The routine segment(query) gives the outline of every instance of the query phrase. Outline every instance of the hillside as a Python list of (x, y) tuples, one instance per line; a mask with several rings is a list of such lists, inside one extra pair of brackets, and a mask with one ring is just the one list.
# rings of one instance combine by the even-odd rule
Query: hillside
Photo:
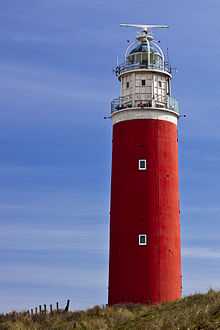
[(214, 329), (220, 329), (220, 292), (210, 291), (206, 294), (197, 294), (182, 299), (176, 302), (153, 306), (132, 305), (102, 308), (97, 306), (86, 311), (62, 313), (56, 313), (52, 315), (38, 315), (31, 317), (27, 315), (23, 314), (12, 313), (8, 315), (0, 315), (0, 330), (22, 330), (26, 329), (30, 330), (34, 329), (51, 330), (68, 330), (72, 329), (87, 330), (124, 329), (135, 330), (150, 329), (154, 330), (159, 329), (167, 330), (176, 329), (180, 330), (205, 329), (209, 330)]

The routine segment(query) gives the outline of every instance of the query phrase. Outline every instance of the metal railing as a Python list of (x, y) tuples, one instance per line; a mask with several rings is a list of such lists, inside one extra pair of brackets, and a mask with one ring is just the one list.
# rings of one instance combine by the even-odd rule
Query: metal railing
[(128, 64), (130, 63), (124, 63), (120, 65), (119, 65), (115, 68), (115, 72), (117, 77), (121, 75), (123, 73), (127, 71), (138, 69), (142, 69), (155, 70), (165, 71), (171, 74), (171, 67), (166, 62), (164, 65), (160, 64), (154, 64), (140, 63)]
[(129, 95), (124, 97), (120, 97), (115, 99), (111, 102), (111, 113), (113, 113), (122, 110), (132, 108), (145, 109), (154, 108), (158, 108), (166, 110), (167, 109), (173, 111), (178, 114), (180, 113), (179, 105), (177, 100), (173, 97), (167, 96), (165, 101), (163, 101), (155, 99), (149, 99), (149, 100), (141, 94), (136, 94), (132, 95)]
[(173, 97), (169, 96), (168, 99), (168, 109), (170, 109), (178, 113), (179, 114), (180, 114), (180, 110), (178, 101)]

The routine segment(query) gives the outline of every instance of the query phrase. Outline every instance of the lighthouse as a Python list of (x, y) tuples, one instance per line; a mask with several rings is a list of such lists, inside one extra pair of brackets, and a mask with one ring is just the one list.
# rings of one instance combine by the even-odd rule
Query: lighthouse
[(178, 177), (178, 144), (177, 127), (179, 115), (178, 103), (172, 95), (171, 83), (172, 79), (172, 72), (161, 48), (153, 37), (152, 29), (168, 27), (161, 25), (145, 25), (121, 24), (121, 26), (136, 28), (140, 30), (135, 41), (129, 45), (125, 53), (124, 62), (116, 67), (115, 72), (120, 84), (120, 96), (111, 102), (111, 115), (113, 128), (112, 147), (112, 168), (111, 185), (109, 271), (108, 301), (109, 305), (131, 303), (154, 304), (176, 300), (181, 297), (181, 261), (180, 238), (180, 211)]

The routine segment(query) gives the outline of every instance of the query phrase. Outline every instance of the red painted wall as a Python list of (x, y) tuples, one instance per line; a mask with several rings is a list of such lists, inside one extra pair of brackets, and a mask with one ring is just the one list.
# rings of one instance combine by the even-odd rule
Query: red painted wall
[[(180, 241), (179, 204), (178, 173), (178, 157), (177, 126), (167, 121), (146, 119), (119, 122), (113, 126), (112, 176), (111, 191), (110, 236), (109, 290), (109, 304), (126, 303), (158, 303), (178, 299), (181, 295), (181, 274)], [(138, 234), (148, 234), (148, 246), (138, 246)], [(147, 171), (138, 170), (138, 159), (147, 159)]]

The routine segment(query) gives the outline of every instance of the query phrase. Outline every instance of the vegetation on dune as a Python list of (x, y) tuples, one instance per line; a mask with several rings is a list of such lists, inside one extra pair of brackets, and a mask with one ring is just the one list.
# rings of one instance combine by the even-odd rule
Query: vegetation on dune
[(35, 315), (31, 317), (25, 313), (12, 313), (0, 316), (0, 330), (6, 330), (70, 330), (74, 329), (83, 330), (102, 330), (113, 329), (120, 330), (124, 329), (133, 330), (158, 330), (156, 329), (169, 330), (175, 329), (184, 330), (206, 329), (204, 330), (220, 329), (220, 292), (210, 291), (206, 294), (197, 294), (187, 297), (175, 302), (152, 306), (142, 305), (125, 305), (110, 307), (101, 307), (97, 306), (86, 311)]

